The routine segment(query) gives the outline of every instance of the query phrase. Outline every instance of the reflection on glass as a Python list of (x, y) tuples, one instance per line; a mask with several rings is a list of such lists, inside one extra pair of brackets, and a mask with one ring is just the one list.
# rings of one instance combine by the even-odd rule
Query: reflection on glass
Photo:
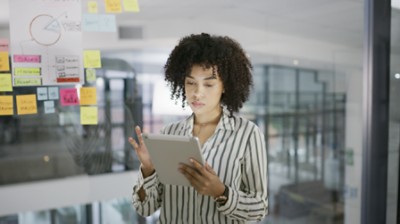
[[(139, 165), (136, 158), (132, 155), (131, 146), (125, 141), (132, 133), (134, 124), (140, 124), (142, 119), (141, 112), (141, 98), (137, 91), (132, 71), (111, 71), (107, 69), (107, 60), (104, 58), (105, 66), (97, 72), (97, 80), (95, 84), (97, 89), (97, 101), (99, 113), (98, 125), (80, 125), (80, 119), (79, 106), (62, 106), (56, 99), (55, 104), (55, 113), (49, 114), (44, 114), (44, 101), (38, 101), (38, 114), (34, 115), (20, 116), (16, 115), (10, 116), (0, 116), (0, 186), (14, 183), (57, 178), (68, 176), (87, 174), (91, 175), (112, 172), (118, 172), (127, 170), (136, 169)], [(36, 92), (36, 87), (22, 87), (14, 89), (14, 95)], [(62, 86), (61, 88), (75, 88), (75, 86)], [(94, 85), (90, 83), (84, 86)]]
[(255, 69), (255, 76), (257, 80), (251, 101), (243, 108), (243, 116), (253, 117), (255, 122), (263, 126), (268, 149), (269, 166), (270, 214), (264, 222), (281, 223), (344, 223), (343, 191), (344, 187), (344, 123), (346, 95), (344, 92), (333, 92), (332, 83), (326, 80), (327, 75), (315, 70), (304, 69), (293, 67), (262, 65)]

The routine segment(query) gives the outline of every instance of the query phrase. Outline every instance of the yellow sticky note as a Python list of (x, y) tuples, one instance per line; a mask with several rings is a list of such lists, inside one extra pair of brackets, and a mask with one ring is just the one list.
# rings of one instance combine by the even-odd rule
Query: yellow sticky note
[(96, 81), (96, 70), (94, 69), (88, 68), (90, 69), (86, 69), (86, 78), (87, 82), (91, 82)]
[(98, 108), (96, 107), (81, 107), (80, 110), (80, 114), (81, 124), (84, 125), (94, 125), (98, 124)]
[(121, 1), (122, 0), (105, 0), (105, 9), (107, 13), (120, 13), (122, 12)]
[(80, 104), (83, 105), (95, 105), (97, 104), (96, 89), (95, 87), (84, 87), (80, 88)]
[(4, 92), (8, 91), (9, 92), (13, 91), (12, 85), (12, 81), (11, 74), (0, 74), (0, 91), (4, 91)]
[(27, 95), (18, 95), (16, 96), (17, 108), (17, 114), (21, 115), (28, 114), (35, 114), (37, 113), (36, 94), (31, 94)]
[(36, 68), (20, 67), (16, 67), (18, 68), (14, 68), (14, 76), (40, 76), (41, 72), (41, 70), (40, 68)]
[(98, 50), (88, 50), (84, 51), (84, 67), (87, 68), (101, 68), (101, 60), (100, 51)]
[(14, 78), (14, 86), (40, 86), (41, 84), (41, 78)]
[(9, 65), (9, 61), (8, 52), (0, 52), (0, 71), (9, 71), (10, 69)]
[(98, 13), (98, 6), (96, 1), (88, 1), (88, 6), (87, 4), (88, 10), (88, 12), (91, 13)]
[(124, 7), (125, 11), (139, 12), (140, 11), (138, 1), (136, 0), (126, 0), (122, 1), (124, 2)]
[(0, 115), (13, 115), (13, 96), (0, 96)]

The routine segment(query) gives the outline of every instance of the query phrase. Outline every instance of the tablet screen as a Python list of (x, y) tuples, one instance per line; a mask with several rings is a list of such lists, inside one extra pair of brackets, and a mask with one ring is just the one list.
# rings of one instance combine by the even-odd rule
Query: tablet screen
[(171, 135), (151, 134), (143, 133), (142, 136), (150, 155), (152, 161), (161, 182), (165, 184), (178, 185), (191, 186), (189, 182), (183, 174), (178, 171), (179, 163), (190, 164), (189, 159), (193, 158), (204, 165), (204, 160), (202, 156), (199, 142), (197, 137)]

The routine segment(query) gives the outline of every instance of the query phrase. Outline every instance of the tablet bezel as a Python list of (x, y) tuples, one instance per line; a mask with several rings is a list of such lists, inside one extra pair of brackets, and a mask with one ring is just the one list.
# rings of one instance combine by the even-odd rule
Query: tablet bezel
[(179, 163), (190, 164), (189, 158), (193, 158), (204, 165), (204, 160), (201, 151), (201, 147), (197, 137), (189, 136), (166, 135), (160, 134), (143, 133), (142, 136), (145, 143), (158, 176), (161, 182), (165, 184), (188, 186), (191, 186), (190, 183), (183, 174), (178, 171)]

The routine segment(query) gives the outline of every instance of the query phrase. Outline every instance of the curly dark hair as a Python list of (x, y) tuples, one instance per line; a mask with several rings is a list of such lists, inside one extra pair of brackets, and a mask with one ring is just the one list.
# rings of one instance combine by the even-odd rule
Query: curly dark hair
[(184, 85), (185, 77), (189, 75), (193, 65), (199, 65), (208, 69), (211, 67), (215, 76), (216, 70), (223, 83), (225, 93), (222, 95), (221, 104), (226, 106), (232, 117), (233, 112), (238, 112), (248, 98), (253, 83), (251, 71), (252, 67), (251, 63), (239, 43), (232, 39), (226, 36), (211, 36), (205, 33), (195, 34), (183, 37), (172, 51), (164, 67), (165, 74), (165, 78), (171, 89), (171, 98), (175, 100), (182, 96), (182, 107), (184, 108), (186, 99)]

